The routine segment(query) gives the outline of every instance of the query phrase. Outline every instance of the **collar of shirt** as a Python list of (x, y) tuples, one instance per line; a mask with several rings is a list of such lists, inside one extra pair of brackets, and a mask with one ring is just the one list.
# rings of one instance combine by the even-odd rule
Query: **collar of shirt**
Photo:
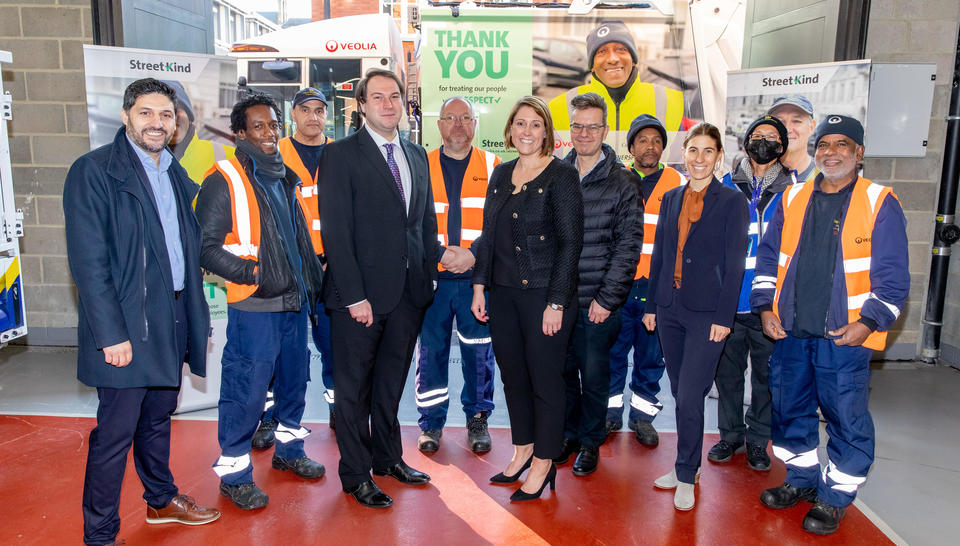
[[(836, 193), (845, 193), (851, 191), (859, 177), (859, 176), (856, 172), (850, 181), (842, 188)], [(814, 179), (814, 186), (813, 191), (818, 192), (822, 192), (821, 183), (823, 179), (823, 173), (818, 173)]]
[(601, 149), (599, 156), (594, 164), (589, 171), (580, 177), (581, 182), (603, 163), (606, 156)]
[(396, 146), (395, 151), (398, 150), (402, 152), (399, 133), (400, 132), (396, 131), (392, 139), (389, 140), (384, 137), (375, 131), (367, 127), (367, 131), (378, 147), (382, 149), (384, 144), (391, 143)]
[[(646, 178), (644, 177), (648, 175), (644, 175), (640, 170), (636, 168), (636, 164), (635, 162), (631, 164), (631, 169), (638, 175), (642, 178)], [(662, 171), (664, 168), (664, 164), (658, 162), (658, 171)]]
[(161, 152), (159, 161), (159, 165), (153, 158), (130, 138), (129, 135), (125, 135), (129, 143), (139, 158), (145, 170), (149, 172), (156, 172), (163, 173), (167, 171), (172, 163), (173, 157), (169, 150), (165, 147)]

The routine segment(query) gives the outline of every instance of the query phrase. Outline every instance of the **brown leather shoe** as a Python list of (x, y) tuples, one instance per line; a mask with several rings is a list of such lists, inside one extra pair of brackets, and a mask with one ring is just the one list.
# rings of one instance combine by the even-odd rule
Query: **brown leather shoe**
[(221, 514), (218, 510), (197, 505), (192, 497), (180, 494), (174, 497), (166, 507), (159, 509), (147, 506), (146, 522), (152, 524), (168, 523), (173, 522), (189, 525), (200, 525), (212, 522), (218, 519)]

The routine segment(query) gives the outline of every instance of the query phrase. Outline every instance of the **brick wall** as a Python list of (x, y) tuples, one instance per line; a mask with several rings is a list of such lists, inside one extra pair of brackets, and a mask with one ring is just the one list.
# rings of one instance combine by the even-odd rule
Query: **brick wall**
[(365, 14), (380, 13), (380, 0), (311, 0), (312, 12), (312, 20), (316, 21), (323, 19), (325, 1), (330, 1), (331, 18)]
[(90, 0), (0, 0), (0, 50), (11, 51), (14, 63), (2, 65), (4, 89), (11, 93), (13, 101), (13, 121), (8, 123), (16, 205), (24, 211), (24, 236), (21, 241), (24, 294), (31, 343), (64, 343), (76, 338), (76, 294), (67, 267), (61, 195), (67, 168), (78, 157), (89, 150), (82, 54), (82, 43), (92, 43)]
[[(900, 198), (907, 218), (910, 249), (911, 293), (902, 316), (893, 329), (890, 342), (895, 344), (887, 354), (893, 358), (911, 357), (919, 353), (920, 332), (929, 273), (934, 217), (940, 179), (946, 128), (944, 119), (949, 108), (949, 91), (952, 81), (958, 29), (960, 22), (960, 3), (955, 0), (872, 0), (867, 39), (867, 57), (876, 62), (936, 62), (937, 76), (931, 119), (927, 154), (922, 158), (886, 158), (868, 159), (865, 163), (865, 175), (879, 183), (892, 186)], [(943, 340), (960, 347), (960, 261), (954, 256), (951, 271), (951, 294), (947, 295), (948, 309), (943, 332)]]

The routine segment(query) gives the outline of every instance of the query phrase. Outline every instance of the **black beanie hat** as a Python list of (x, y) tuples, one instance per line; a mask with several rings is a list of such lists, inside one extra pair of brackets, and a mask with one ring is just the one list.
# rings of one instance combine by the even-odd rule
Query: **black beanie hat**
[(744, 145), (748, 141), (750, 136), (757, 127), (764, 124), (770, 125), (776, 129), (779, 136), (782, 149), (778, 159), (786, 153), (789, 142), (788, 132), (784, 124), (776, 117), (769, 115), (764, 115), (751, 123), (744, 135)]
[(634, 64), (638, 63), (638, 55), (633, 34), (622, 21), (607, 21), (602, 23), (591, 31), (587, 37), (588, 62), (592, 71), (593, 68), (593, 60), (597, 51), (604, 45), (611, 42), (618, 42), (624, 44), (630, 52)]

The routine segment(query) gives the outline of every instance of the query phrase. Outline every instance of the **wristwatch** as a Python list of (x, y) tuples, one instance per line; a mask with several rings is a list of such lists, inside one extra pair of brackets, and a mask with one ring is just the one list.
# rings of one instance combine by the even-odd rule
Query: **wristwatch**
[(550, 303), (549, 306), (551, 309), (556, 310), (563, 311), (564, 307), (563, 305), (558, 304), (554, 303)]

